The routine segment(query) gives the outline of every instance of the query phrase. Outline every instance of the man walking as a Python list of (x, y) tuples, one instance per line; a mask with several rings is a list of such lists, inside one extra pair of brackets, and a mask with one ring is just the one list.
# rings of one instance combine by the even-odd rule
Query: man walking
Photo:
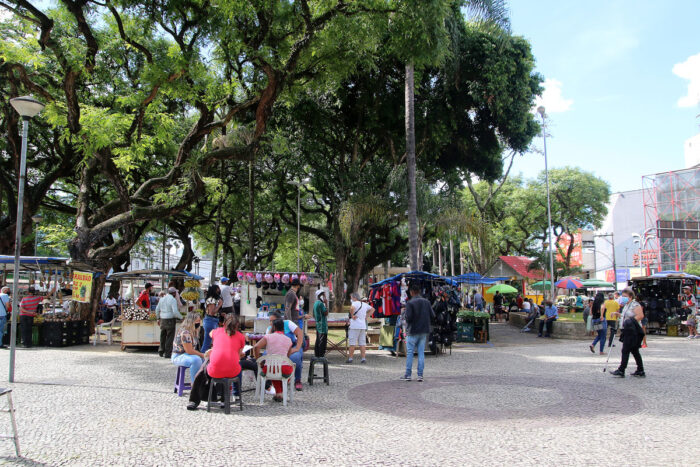
[(219, 312), (224, 315), (229, 314), (234, 312), (233, 294), (234, 293), (230, 284), (230, 280), (226, 277), (222, 277), (220, 291), (222, 299), (222, 307)]
[(176, 319), (184, 319), (178, 309), (178, 304), (175, 297), (178, 291), (175, 287), (170, 287), (167, 294), (161, 299), (160, 299), (156, 308), (156, 314), (157, 322), (160, 327), (161, 331), (160, 335), (159, 356), (166, 358), (170, 358), (172, 353), (174, 337), (175, 337)]
[(316, 297), (317, 299), (313, 307), (313, 313), (315, 321), (316, 337), (316, 341), (314, 347), (314, 354), (316, 358), (324, 357), (326, 353), (327, 343), (327, 336), (328, 330), (327, 317), (328, 313), (325, 293), (322, 289), (316, 290)]
[(406, 351), (406, 370), (404, 375), (400, 380), (407, 381), (411, 381), (414, 352), (416, 349), (418, 356), (417, 381), (423, 382), (424, 360), (425, 362), (424, 352), (427, 339), (430, 329), (431, 320), (434, 316), (434, 312), (429, 301), (420, 295), (420, 286), (416, 283), (412, 283), (410, 287), (410, 299), (406, 304), (405, 320), (407, 328)]

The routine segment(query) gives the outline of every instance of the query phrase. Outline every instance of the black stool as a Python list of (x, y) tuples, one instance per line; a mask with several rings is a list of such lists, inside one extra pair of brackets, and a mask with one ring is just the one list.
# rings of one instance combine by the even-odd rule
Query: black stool
[[(325, 384), (329, 386), (329, 375), (328, 360), (324, 357), (312, 357), (310, 361), (308, 377), (308, 384), (313, 386), (313, 380), (320, 379), (324, 380)], [(316, 362), (319, 362), (323, 364), (323, 376), (316, 376), (314, 369)]]
[(14, 443), (17, 457), (20, 457), (20, 451), (19, 442), (16, 423), (15, 416), (15, 410), (13, 404), (11, 393), (13, 389), (7, 388), (0, 388), (0, 396), (6, 395), (8, 404), (6, 409), (1, 410), (10, 414), (11, 421), (12, 425), (13, 435), (0, 435), (0, 438), (8, 439), (12, 439)]
[(207, 404), (207, 412), (210, 412), (213, 391), (217, 384), (223, 384), (224, 400), (224, 410), (225, 414), (230, 414), (231, 410), (231, 403), (230, 399), (231, 395), (231, 386), (234, 381), (236, 381), (239, 387), (239, 402), (240, 410), (243, 411), (242, 390), (242, 377), (239, 373), (239, 376), (235, 378), (212, 378), (210, 385)]

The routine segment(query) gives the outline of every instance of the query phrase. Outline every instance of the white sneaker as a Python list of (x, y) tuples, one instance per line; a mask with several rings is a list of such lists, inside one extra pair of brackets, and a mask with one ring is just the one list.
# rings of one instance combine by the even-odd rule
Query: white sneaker
[(274, 386), (269, 386), (271, 387), (267, 390), (265, 390), (265, 393), (268, 395), (276, 395), (276, 392)]
[(522, 332), (529, 332), (532, 330), (529, 328), (525, 328), (520, 331)]

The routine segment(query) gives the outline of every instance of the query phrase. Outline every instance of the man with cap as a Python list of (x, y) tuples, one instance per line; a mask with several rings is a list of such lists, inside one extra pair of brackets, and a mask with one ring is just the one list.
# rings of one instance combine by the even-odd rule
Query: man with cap
[(320, 289), (315, 292), (316, 297), (316, 301), (313, 307), (313, 311), (316, 329), (316, 341), (314, 347), (314, 354), (316, 358), (324, 357), (326, 353), (328, 328), (327, 319), (328, 312), (326, 299), (324, 290)]
[(224, 315), (235, 312), (234, 311), (233, 297), (234, 293), (233, 288), (230, 286), (230, 282), (229, 278), (225, 277), (221, 277), (221, 282), (220, 291), (223, 303), (220, 312), (223, 316)]
[(170, 287), (167, 294), (159, 300), (156, 310), (156, 314), (157, 322), (161, 330), (160, 335), (159, 356), (166, 358), (170, 358), (172, 353), (176, 324), (176, 319), (184, 319), (179, 311), (176, 296), (178, 292), (175, 287)]
[(299, 300), (298, 297), (298, 293), (301, 287), (301, 282), (296, 278), (291, 281), (289, 291), (286, 293), (284, 303), (284, 319), (296, 322), (299, 318), (298, 309)]

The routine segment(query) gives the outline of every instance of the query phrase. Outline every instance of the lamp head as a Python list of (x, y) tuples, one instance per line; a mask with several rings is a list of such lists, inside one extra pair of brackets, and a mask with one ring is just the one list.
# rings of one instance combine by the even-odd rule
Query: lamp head
[(29, 96), (24, 96), (10, 99), (10, 103), (15, 110), (24, 118), (31, 118), (37, 115), (44, 109), (45, 105)]
[(32, 221), (36, 224), (40, 223), (43, 219), (43, 215), (39, 213), (37, 213), (31, 217)]
[(542, 117), (543, 119), (545, 116), (545, 107), (543, 106), (539, 106), (537, 109), (537, 111)]

